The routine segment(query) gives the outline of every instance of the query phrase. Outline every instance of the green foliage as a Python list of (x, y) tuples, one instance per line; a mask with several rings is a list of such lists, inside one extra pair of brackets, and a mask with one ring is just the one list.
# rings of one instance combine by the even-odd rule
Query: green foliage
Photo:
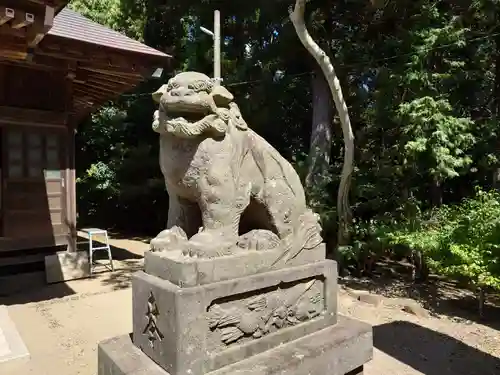
[(473, 122), (468, 118), (458, 118), (451, 115), (452, 109), (451, 105), (444, 99), (436, 100), (431, 97), (425, 96), (406, 103), (401, 103), (398, 113), (404, 133), (408, 140), (403, 146), (410, 163), (420, 162), (424, 165), (430, 175), (442, 180), (459, 176), (460, 170), (469, 165), (473, 160), (465, 153), (473, 144), (474, 138), (471, 132)]
[[(476, 186), (488, 192), (494, 185), (499, 163), (500, 105), (500, 9), (498, 0), (475, 0), (471, 2), (451, 2), (424, 0), (369, 1), (365, 0), (339, 1), (311, 0), (307, 6), (306, 21), (313, 37), (332, 59), (341, 83), (355, 134), (355, 168), (350, 196), (354, 221), (350, 244), (337, 250), (344, 264), (361, 264), (367, 257), (383, 254), (393, 247), (421, 249), (436, 272), (480, 285), (498, 285), (496, 221), (498, 197), (495, 193), (473, 193)], [(305, 174), (312, 115), (311, 74), (316, 65), (300, 43), (288, 18), (289, 1), (240, 2), (232, 0), (204, 0), (200, 2), (147, 0), (73, 0), (71, 6), (94, 20), (173, 55), (174, 59), (163, 81), (180, 70), (193, 69), (212, 75), (212, 39), (198, 30), (201, 25), (212, 29), (213, 9), (220, 8), (223, 19), (222, 71), (225, 85), (234, 95), (248, 124), (293, 163), (301, 175)], [(165, 223), (168, 204), (158, 163), (158, 139), (151, 129), (151, 118), (154, 107), (149, 94), (163, 82), (147, 83), (97, 112), (79, 127), (77, 163), (80, 222), (123, 227), (131, 231), (142, 230), (155, 235)], [(309, 203), (321, 217), (325, 238), (330, 248), (335, 248), (337, 190), (342, 163), (343, 143), (338, 118), (333, 119), (334, 134), (329, 168), (323, 170), (307, 193)]]
[[(134, 102), (134, 103), (118, 103), (104, 107), (89, 118), (85, 123), (81, 124), (76, 140), (78, 153), (77, 158), (78, 177), (77, 182), (79, 225), (99, 225), (136, 232), (154, 234), (162, 229), (167, 219), (168, 200), (158, 163), (158, 143), (150, 127), (151, 118), (138, 129), (131, 121), (135, 116), (147, 118), (151, 111), (146, 104)], [(165, 207), (164, 211), (157, 208)]]
[(142, 16), (145, 12), (146, 0), (74, 0), (70, 2), (69, 7), (96, 22), (109, 27), (115, 30), (123, 33), (132, 38), (139, 40), (143, 40), (143, 33), (145, 25), (145, 18)]
[(438, 274), (448, 276), (458, 280), (465, 281), (479, 287), (490, 287), (500, 291), (500, 194), (495, 191), (485, 192), (479, 189), (475, 197), (464, 199), (462, 203), (451, 206), (443, 206), (429, 213), (416, 230), (410, 230), (406, 227), (388, 234), (387, 238), (392, 245), (402, 245), (421, 251), (426, 258), (431, 269)]

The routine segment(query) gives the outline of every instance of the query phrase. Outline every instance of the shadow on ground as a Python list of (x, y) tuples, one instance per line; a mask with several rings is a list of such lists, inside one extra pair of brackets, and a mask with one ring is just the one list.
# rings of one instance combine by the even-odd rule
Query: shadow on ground
[(444, 315), (458, 320), (473, 321), (500, 330), (500, 301), (493, 295), (489, 295), (483, 310), (483, 317), (480, 317), (478, 297), (471, 291), (461, 288), (455, 283), (431, 276), (428, 282), (422, 283), (416, 283), (411, 280), (407, 265), (402, 265), (398, 262), (389, 262), (379, 265), (377, 270), (372, 276), (360, 278), (350, 277), (342, 277), (338, 283), (352, 289), (368, 291), (379, 294), (387, 298), (412, 298), (419, 302), (434, 315)]
[(96, 267), (95, 276), (99, 278), (101, 285), (105, 286), (110, 287), (114, 290), (121, 290), (129, 288), (131, 285), (131, 280), (134, 273), (143, 269), (143, 264), (142, 260), (138, 259), (131, 259), (127, 260), (122, 260), (118, 269), (116, 267), (114, 272), (110, 272), (110, 271), (104, 264)]
[[(110, 245), (112, 255), (115, 260), (141, 259), (144, 257), (143, 256), (130, 251), (124, 248), (119, 247), (112, 245)], [(77, 249), (80, 251), (89, 251), (88, 239), (83, 237), (78, 237), (77, 242)], [(107, 252), (102, 250), (94, 252), (94, 254), (96, 259), (102, 259), (107, 258)], [(102, 247), (106, 245), (98, 240), (94, 240), (94, 247)]]
[(0, 305), (12, 305), (41, 302), (54, 299), (61, 298), (75, 294), (75, 291), (65, 283), (62, 283), (47, 285), (44, 271), (35, 273), (23, 274), (12, 277), (7, 277), (0, 279), (0, 290), (2, 290), (0, 297)]
[(152, 235), (144, 234), (138, 233), (140, 234), (134, 234), (129, 232), (115, 231), (108, 231), (109, 235), (114, 239), (122, 239), (136, 241), (142, 242), (147, 244), (156, 236)]
[(374, 327), (374, 346), (388, 355), (422, 373), (428, 375), (500, 375), (500, 359), (492, 356), (465, 344), (449, 336), (406, 321), (396, 321), (391, 323), (384, 324)]
[[(98, 251), (94, 253), (94, 258), (97, 264), (94, 267), (94, 273), (93, 280), (88, 278), (81, 281), (75, 281), (76, 283), (89, 281), (89, 285), (85, 287), (83, 292), (77, 288), (73, 289), (75, 284), (62, 282), (51, 284), (46, 284), (43, 262), (38, 272), (32, 272), (20, 273), (14, 276), (4, 277), (0, 277), (0, 304), (8, 305), (32, 303), (52, 300), (74, 295), (77, 293), (93, 294), (111, 290), (121, 290), (129, 287), (133, 273), (143, 268), (143, 255), (115, 246), (110, 246), (113, 258), (115, 268), (115, 272), (110, 272), (110, 268), (106, 251)], [(84, 251), (88, 252), (88, 240), (84, 238), (79, 237), (77, 243), (78, 250)], [(95, 240), (95, 246), (105, 246), (100, 242)]]
[[(115, 262), (115, 271), (111, 273), (108, 263), (107, 253), (104, 251), (94, 253), (94, 258), (97, 264), (94, 267), (94, 274), (99, 277), (102, 285), (111, 286), (113, 290), (121, 290), (130, 287), (132, 275), (136, 272), (143, 269), (143, 256), (115, 246), (110, 246), (113, 258)], [(105, 245), (96, 240), (96, 246), (103, 246)]]

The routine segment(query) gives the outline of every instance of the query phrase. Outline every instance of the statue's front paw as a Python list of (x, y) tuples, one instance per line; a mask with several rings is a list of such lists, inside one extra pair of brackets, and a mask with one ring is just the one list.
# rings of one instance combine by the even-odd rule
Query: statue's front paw
[(280, 238), (274, 233), (268, 230), (256, 229), (258, 230), (253, 230), (239, 237), (237, 243), (238, 248), (242, 250), (251, 251), (275, 250), (280, 244)]
[(184, 255), (197, 258), (214, 258), (226, 255), (230, 255), (234, 253), (235, 245), (235, 241), (227, 238), (215, 231), (201, 231), (190, 239), (187, 245), (183, 250)]
[(169, 229), (164, 230), (158, 234), (155, 238), (150, 241), (150, 250), (154, 252), (161, 251), (165, 251), (183, 249), (187, 243), (187, 236), (183, 229), (179, 227), (175, 226)]
[(183, 251), (183, 254), (192, 258), (211, 259), (226, 255), (231, 255), (233, 252), (229, 249), (208, 248), (206, 247), (193, 247), (192, 245), (188, 245)]

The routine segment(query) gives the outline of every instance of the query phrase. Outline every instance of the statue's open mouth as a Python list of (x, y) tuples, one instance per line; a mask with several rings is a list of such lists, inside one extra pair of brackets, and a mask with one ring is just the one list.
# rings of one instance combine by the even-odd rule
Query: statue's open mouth
[(181, 138), (192, 138), (201, 135), (205, 135), (219, 137), (224, 135), (227, 129), (227, 124), (218, 117), (217, 113), (217, 108), (211, 96), (205, 93), (200, 93), (182, 96), (172, 95), (167, 93), (160, 99), (160, 107), (154, 119), (153, 127), (156, 131), (163, 132), (163, 131)]
[(220, 136), (224, 134), (226, 130), (225, 123), (219, 119), (217, 115), (208, 110), (196, 112), (177, 109), (165, 112), (165, 123), (167, 132), (181, 138), (192, 138), (204, 134), (209, 134), (213, 136)]
[(167, 121), (173, 120), (188, 123), (193, 123), (197, 122), (201, 120), (206, 116), (210, 114), (210, 111), (206, 109), (203, 111), (194, 111), (186, 109), (185, 110), (176, 108), (173, 110), (168, 110), (165, 112)]
[(174, 113), (185, 114), (200, 113), (206, 115), (213, 111), (215, 105), (208, 94), (203, 94), (199, 93), (195, 95), (178, 96), (167, 94), (162, 98), (160, 103), (163, 107), (168, 113)]

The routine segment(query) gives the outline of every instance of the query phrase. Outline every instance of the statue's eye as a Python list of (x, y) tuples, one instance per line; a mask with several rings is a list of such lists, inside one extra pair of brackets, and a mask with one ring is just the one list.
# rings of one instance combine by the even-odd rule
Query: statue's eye
[(180, 85), (178, 83), (174, 81), (169, 81), (171, 82), (168, 82), (167, 86), (167, 90), (171, 91), (170, 90), (178, 88)]
[(204, 89), (203, 86), (202, 82), (193, 82), (188, 85), (188, 88), (195, 91), (196, 92), (202, 91)]
[(212, 82), (208, 82), (203, 80), (199, 80), (191, 83), (188, 86), (188, 88), (194, 90), (195, 92), (199, 92), (204, 91), (208, 92), (212, 90), (213, 86)]

